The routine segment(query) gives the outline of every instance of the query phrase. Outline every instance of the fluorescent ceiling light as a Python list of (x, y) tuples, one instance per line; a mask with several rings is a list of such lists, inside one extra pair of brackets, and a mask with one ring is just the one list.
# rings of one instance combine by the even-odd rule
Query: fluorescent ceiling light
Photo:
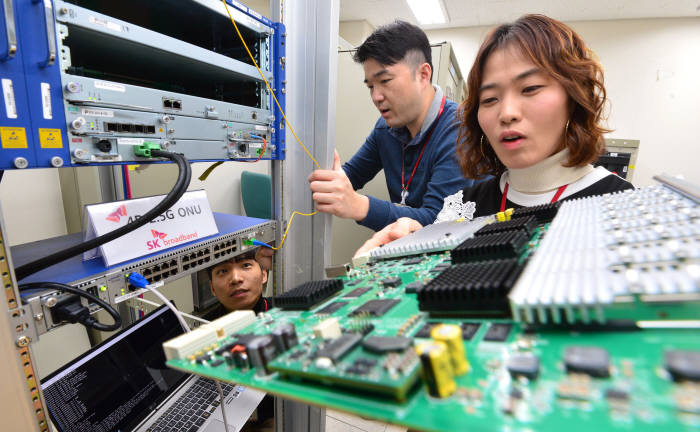
[(446, 15), (440, 0), (406, 0), (418, 22), (423, 25), (434, 24), (443, 24), (447, 22)]

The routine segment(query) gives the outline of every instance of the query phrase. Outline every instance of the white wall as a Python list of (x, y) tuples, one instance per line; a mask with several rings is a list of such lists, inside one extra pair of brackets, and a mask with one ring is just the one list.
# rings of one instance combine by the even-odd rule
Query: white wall
[(0, 202), (2, 206), (2, 215), (5, 225), (7, 238), (6, 242), (12, 246), (66, 234), (66, 223), (58, 177), (58, 169), (34, 169), (32, 170), (6, 170), (0, 183)]
[[(653, 184), (652, 175), (663, 172), (682, 175), (696, 184), (700, 184), (700, 169), (696, 166), (700, 158), (700, 141), (696, 129), (700, 113), (700, 18), (680, 18), (676, 19), (659, 19), (577, 22), (570, 24), (597, 54), (605, 70), (605, 80), (610, 104), (609, 127), (615, 130), (607, 137), (641, 140), (634, 182), (636, 186)], [(431, 42), (451, 41), (464, 75), (468, 74), (479, 46), (489, 29), (484, 27), (426, 31)]]
[(357, 47), (374, 31), (374, 27), (368, 22), (364, 20), (360, 20), (356, 21), (345, 21), (339, 23), (339, 35), (353, 47)]

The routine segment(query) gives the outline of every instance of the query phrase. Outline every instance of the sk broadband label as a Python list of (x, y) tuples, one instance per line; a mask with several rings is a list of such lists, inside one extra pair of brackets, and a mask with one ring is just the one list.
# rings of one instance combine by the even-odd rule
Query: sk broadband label
[(26, 137), (25, 128), (19, 127), (0, 127), (0, 140), (3, 148), (10, 149), (19, 149), (28, 147)]
[(61, 131), (60, 129), (53, 129), (39, 128), (39, 132), (40, 144), (41, 148), (63, 148), (62, 142)]

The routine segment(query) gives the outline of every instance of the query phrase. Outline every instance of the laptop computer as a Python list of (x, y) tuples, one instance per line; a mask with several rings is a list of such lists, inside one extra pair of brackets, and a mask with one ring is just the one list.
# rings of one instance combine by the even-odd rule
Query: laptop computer
[[(195, 432), (226, 432), (219, 404), (220, 398), (213, 381), (166, 367), (162, 343), (183, 333), (174, 313), (164, 305), (138, 321), (43, 379), (41, 385), (50, 416), (58, 431), (118, 431), (143, 432), (172, 431)], [(229, 432), (238, 432), (263, 398), (265, 393), (238, 385), (222, 384), (225, 396), (225, 406)]]

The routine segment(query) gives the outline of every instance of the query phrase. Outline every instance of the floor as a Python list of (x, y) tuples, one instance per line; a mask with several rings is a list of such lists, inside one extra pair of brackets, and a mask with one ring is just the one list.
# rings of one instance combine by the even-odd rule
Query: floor
[(399, 426), (393, 425), (361, 418), (356, 416), (327, 409), (326, 412), (326, 432), (406, 432), (407, 429)]

